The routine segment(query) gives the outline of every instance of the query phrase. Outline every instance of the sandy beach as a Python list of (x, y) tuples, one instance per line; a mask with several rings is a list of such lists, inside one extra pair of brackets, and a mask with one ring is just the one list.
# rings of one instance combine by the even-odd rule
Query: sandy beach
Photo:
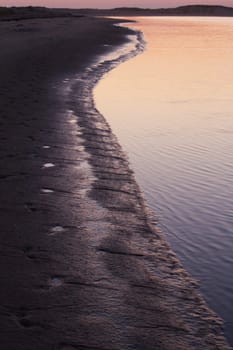
[(0, 265), (1, 281), (0, 332), (1, 350), (62, 350), (89, 349), (122, 350), (126, 349), (155, 350), (223, 350), (232, 349), (227, 345), (222, 332), (222, 322), (207, 306), (199, 294), (197, 285), (183, 268), (153, 222), (126, 157), (107, 123), (95, 108), (91, 93), (96, 78), (95, 71), (90, 69), (98, 56), (112, 50), (127, 41), (128, 29), (113, 26), (114, 20), (87, 17), (65, 18), (30, 19), (17, 21), (0, 22), (1, 49), (0, 60), (0, 129), (1, 143), (0, 154), (1, 218)]

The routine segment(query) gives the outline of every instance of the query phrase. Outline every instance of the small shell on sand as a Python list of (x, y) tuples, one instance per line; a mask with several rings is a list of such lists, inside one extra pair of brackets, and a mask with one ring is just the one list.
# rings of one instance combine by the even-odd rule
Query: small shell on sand
[(41, 193), (47, 194), (55, 192), (53, 190), (45, 188), (43, 188), (42, 190), (41, 188)]
[(50, 168), (55, 166), (55, 164), (51, 163), (45, 163), (44, 165), (43, 163), (43, 168)]

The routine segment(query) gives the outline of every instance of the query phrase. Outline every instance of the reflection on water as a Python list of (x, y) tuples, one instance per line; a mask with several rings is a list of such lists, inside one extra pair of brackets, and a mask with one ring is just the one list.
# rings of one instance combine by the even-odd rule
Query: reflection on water
[(233, 18), (190, 18), (137, 18), (138, 23), (129, 25), (142, 31), (148, 44), (147, 49), (143, 54), (119, 66), (100, 82), (95, 90), (95, 97), (97, 106), (107, 119), (123, 147), (127, 152), (139, 182), (145, 193), (148, 203), (160, 216), (160, 223), (169, 241), (187, 269), (201, 281), (202, 290), (209, 303), (226, 321), (227, 334), (233, 345), (233, 160), (232, 156), (233, 140)]

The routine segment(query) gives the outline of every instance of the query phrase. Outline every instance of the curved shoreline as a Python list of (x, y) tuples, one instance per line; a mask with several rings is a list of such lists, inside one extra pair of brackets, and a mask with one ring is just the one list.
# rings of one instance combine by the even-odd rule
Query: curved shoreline
[[(125, 221), (132, 222), (133, 215), (133, 229), (127, 229), (126, 237), (120, 239), (114, 231), (118, 232), (120, 227), (112, 229), (111, 238), (107, 237), (100, 243), (100, 251), (108, 254), (130, 256), (141, 258), (146, 256), (145, 252), (150, 252), (149, 259), (155, 260), (145, 268), (149, 268), (146, 273), (148, 279), (146, 283), (143, 275), (143, 284), (134, 286), (147, 289), (156, 288), (162, 283), (162, 289), (167, 287), (170, 292), (158, 302), (176, 309), (171, 325), (161, 327), (173, 330), (172, 339), (176, 338), (174, 332), (187, 332), (188, 342), (184, 339), (177, 342), (182, 348), (202, 349), (215, 348), (224, 349), (224, 339), (220, 340), (219, 335), (215, 338), (214, 334), (221, 333), (221, 322), (217, 315), (210, 310), (199, 293), (197, 284), (183, 268), (160, 231), (154, 225), (154, 221), (146, 204), (140, 189), (137, 184), (128, 160), (107, 122), (96, 108), (93, 96), (93, 90), (95, 86), (102, 77), (116, 66), (142, 52), (144, 44), (142, 33), (136, 31), (137, 43), (135, 50), (132, 50), (116, 59), (103, 61), (90, 67), (81, 77), (84, 83), (80, 93), (80, 84), (77, 95), (74, 87), (74, 96), (86, 101), (83, 106), (81, 102), (73, 110), (78, 116), (78, 123), (81, 127), (85, 149), (90, 155), (89, 161), (95, 177), (89, 196), (110, 212), (110, 220), (114, 225), (121, 226), (119, 231), (123, 233)], [(136, 253), (131, 250), (134, 245), (134, 241), (140, 240), (137, 235), (129, 241), (123, 241), (127, 237), (132, 235), (135, 228), (135, 222), (138, 218), (140, 223), (137, 229), (141, 233), (143, 238), (140, 245), (136, 244)], [(202, 337), (205, 324), (209, 329), (206, 334), (206, 338), (202, 344), (203, 339), (195, 339), (200, 326)], [(175, 326), (176, 322), (175, 317), (180, 317), (178, 324), (182, 323), (181, 328)], [(170, 347), (170, 340), (165, 341), (164, 349)], [(174, 305), (182, 299), (182, 306)], [(91, 129), (93, 140), (89, 139)], [(111, 173), (105, 170), (111, 167)], [(139, 263), (138, 270), (142, 267)], [(84, 118), (88, 115), (88, 120)]]
[(195, 283), (182, 267), (169, 247), (151, 221), (147, 208), (126, 157), (106, 121), (95, 108), (92, 93), (93, 87), (111, 62), (96, 68), (98, 73), (90, 69), (91, 61), (108, 50), (102, 46), (114, 42), (114, 48), (126, 41), (127, 29), (117, 29), (107, 20), (89, 19), (62, 19), (37, 23), (29, 21), (23, 27), (13, 23), (1, 25), (9, 37), (3, 42), (1, 91), (3, 98), (1, 117), (3, 146), (0, 154), (3, 160), (0, 174), (3, 197), (2, 211), (3, 215), (1, 241), (1, 297), (2, 305), (0, 311), (1, 344), (8, 350), (33, 349), (40, 350), (107, 349), (115, 350), (132, 349), (201, 349), (230, 349), (222, 335), (222, 323), (215, 314), (210, 311), (198, 293)]

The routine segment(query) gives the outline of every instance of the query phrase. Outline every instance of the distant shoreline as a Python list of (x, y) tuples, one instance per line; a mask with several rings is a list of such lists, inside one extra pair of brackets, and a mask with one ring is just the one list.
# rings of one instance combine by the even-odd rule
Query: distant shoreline
[(203, 16), (212, 17), (210, 16), (219, 17), (233, 17), (233, 7), (210, 5), (189, 5), (185, 6), (181, 6), (173, 8), (163, 8), (155, 9), (131, 7), (124, 7), (109, 9), (96, 9), (88, 8), (72, 9), (56, 8), (35, 7), (31, 6), (23, 7), (0, 7), (0, 21), (21, 20), (25, 19), (42, 18), (74, 17), (87, 16), (160, 16), (158, 17), (167, 16)]
[(229, 17), (233, 17), (233, 8), (224, 6), (204, 5), (188, 5), (186, 6), (181, 6), (173, 8), (145, 9), (147, 8), (134, 8), (126, 7), (111, 9), (82, 9), (78, 10), (80, 14), (88, 15), (89, 14), (101, 16), (159, 16), (157, 17), (166, 16), (210, 16)]

